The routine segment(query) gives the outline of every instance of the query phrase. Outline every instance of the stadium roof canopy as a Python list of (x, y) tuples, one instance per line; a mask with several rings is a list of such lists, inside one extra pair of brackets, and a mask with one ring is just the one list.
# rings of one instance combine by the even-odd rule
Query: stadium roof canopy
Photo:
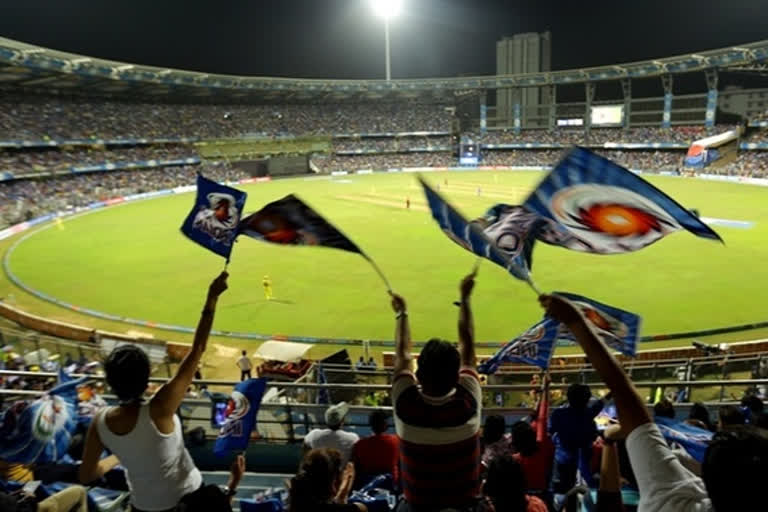
[(255, 77), (210, 74), (111, 61), (48, 49), (0, 37), (0, 85), (14, 85), (28, 88), (75, 89), (96, 94), (155, 96), (180, 96), (234, 100), (343, 100), (385, 97), (424, 97), (445, 98), (467, 91), (513, 87), (532, 87), (602, 81), (647, 78), (661, 75), (703, 71), (708, 69), (759, 65), (768, 61), (768, 40), (732, 47), (646, 61), (581, 69), (512, 75), (394, 80), (346, 80)]

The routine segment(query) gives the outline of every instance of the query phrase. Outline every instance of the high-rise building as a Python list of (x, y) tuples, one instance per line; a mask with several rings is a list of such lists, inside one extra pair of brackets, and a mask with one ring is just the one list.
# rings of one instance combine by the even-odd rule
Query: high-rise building
[[(496, 71), (498, 75), (544, 72), (551, 70), (551, 35), (549, 31), (541, 33), (524, 33), (504, 38), (497, 42), (496, 48), (497, 66)], [(497, 89), (496, 104), (496, 117), (498, 121), (504, 124), (512, 125), (514, 120), (514, 111), (516, 103), (520, 105), (520, 116), (522, 125), (527, 127), (546, 126), (546, 116), (541, 105), (548, 105), (551, 101), (546, 88), (529, 87), (531, 88)]]

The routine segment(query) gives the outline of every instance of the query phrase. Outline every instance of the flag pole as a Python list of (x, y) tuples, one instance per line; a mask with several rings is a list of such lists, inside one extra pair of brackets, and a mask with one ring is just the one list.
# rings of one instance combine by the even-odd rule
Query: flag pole
[(529, 275), (525, 281), (529, 286), (537, 295), (538, 296), (544, 295), (544, 294), (537, 286), (533, 281)]
[(371, 265), (375, 271), (381, 279), (385, 285), (389, 293), (392, 293), (392, 288), (388, 280), (382, 271), (373, 259), (366, 254), (361, 251), (361, 254)]

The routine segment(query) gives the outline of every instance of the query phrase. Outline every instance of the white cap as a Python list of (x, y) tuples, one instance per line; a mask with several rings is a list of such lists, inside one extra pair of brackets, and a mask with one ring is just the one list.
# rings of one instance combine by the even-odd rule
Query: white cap
[(349, 410), (349, 405), (343, 401), (335, 405), (329, 407), (325, 412), (325, 423), (330, 427), (336, 427), (340, 425), (343, 421), (347, 414)]

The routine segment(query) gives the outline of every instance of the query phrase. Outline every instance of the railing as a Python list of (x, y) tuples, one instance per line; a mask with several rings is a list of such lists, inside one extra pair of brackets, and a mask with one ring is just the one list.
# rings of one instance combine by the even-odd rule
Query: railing
[[(259, 438), (263, 441), (285, 443), (300, 442), (308, 431), (323, 424), (323, 412), (328, 406), (299, 400), (309, 391), (321, 389), (368, 392), (373, 391), (388, 391), (391, 386), (385, 383), (325, 384), (302, 382), (289, 382), (269, 381), (267, 386), (278, 390), (278, 394), (267, 394), (259, 410), (258, 423)], [(710, 405), (734, 402), (723, 400), (727, 388), (745, 389), (754, 387), (768, 389), (768, 379), (744, 379), (724, 380), (708, 379), (704, 380), (664, 380), (638, 381), (634, 383), (637, 389), (655, 389), (659, 387), (688, 388), (719, 388), (721, 400), (704, 402)], [(189, 398), (184, 400), (179, 412), (186, 430), (202, 427), (208, 437), (214, 437), (218, 430), (211, 425), (212, 400), (210, 395), (204, 398)], [(374, 409), (392, 410), (390, 405), (372, 406), (352, 404), (345, 428), (361, 435), (369, 435), (368, 416)], [(531, 407), (500, 407), (487, 404), (482, 407), (485, 415), (496, 414), (503, 415), (509, 424), (530, 414)], [(484, 394), (502, 392), (529, 392), (532, 388), (532, 384), (487, 384), (482, 387)], [(0, 399), (28, 399), (42, 395), (45, 391), (0, 389)], [(238, 381), (220, 380), (197, 380), (192, 383), (198, 389), (211, 389), (216, 388), (230, 390)], [(26, 378), (56, 378), (56, 373), (0, 370), (0, 378), (14, 376)], [(551, 390), (565, 391), (569, 384), (554, 382), (550, 385)], [(686, 412), (692, 403), (685, 402), (674, 404), (679, 412)], [(72, 375), (76, 377), (85, 377), (91, 381), (103, 381), (105, 376), (89, 375)], [(109, 403), (116, 403), (116, 397), (108, 394), (102, 397)], [(154, 377), (149, 380), (154, 383), (167, 382), (167, 378)], [(595, 388), (605, 387), (602, 383), (594, 383)]]

